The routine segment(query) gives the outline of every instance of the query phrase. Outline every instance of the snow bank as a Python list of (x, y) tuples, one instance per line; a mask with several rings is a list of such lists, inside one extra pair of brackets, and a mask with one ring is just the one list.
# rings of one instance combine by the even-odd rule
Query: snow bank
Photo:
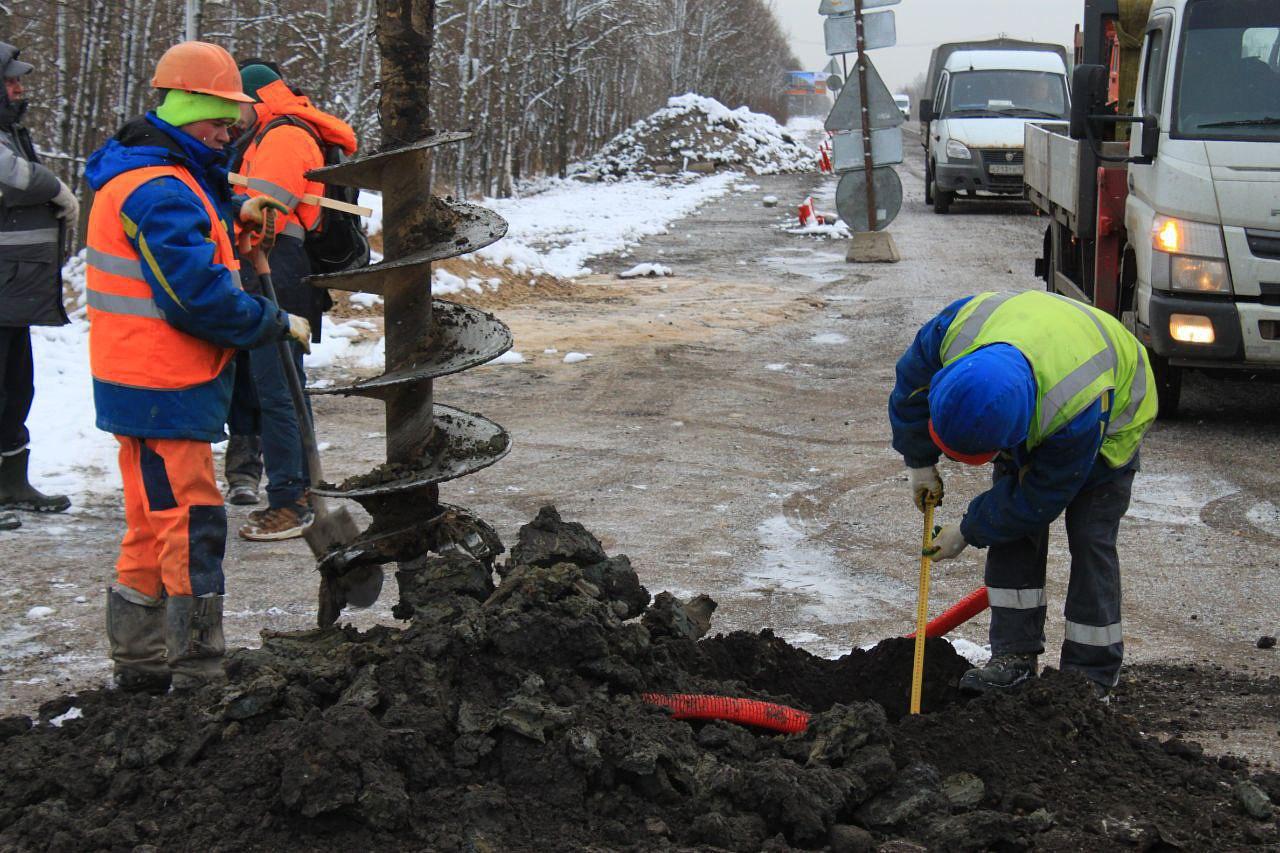
[[(605, 183), (586, 184), (576, 180), (542, 179), (524, 186), (521, 197), (502, 199), (485, 198), (480, 203), (504, 217), (510, 225), (505, 238), (471, 255), (491, 265), (504, 267), (520, 275), (549, 275), (566, 280), (592, 274), (589, 259), (622, 251), (651, 235), (666, 233), (671, 223), (694, 213), (702, 205), (738, 187), (743, 176), (734, 172), (698, 177), (687, 176), (659, 180), (635, 178)], [(433, 270), (432, 292), (438, 296), (498, 287), (500, 279), (462, 278), (438, 267)], [(382, 201), (377, 193), (362, 192), (359, 203), (374, 209), (374, 216), (366, 221), (372, 234), (381, 226)]]
[(687, 180), (649, 180), (631, 179), (608, 183), (585, 184), (572, 180), (546, 182), (540, 192), (517, 199), (486, 199), (482, 203), (506, 218), (510, 226), (507, 237), (475, 253), (480, 259), (495, 265), (508, 267), (517, 273), (546, 274), (565, 279), (576, 278), (593, 272), (588, 262), (595, 257), (621, 251), (645, 237), (667, 232), (669, 224), (694, 213), (701, 205), (731, 190), (741, 176), (735, 173), (725, 173)]
[(607, 179), (639, 174), (668, 174), (689, 169), (714, 170), (727, 167), (763, 174), (814, 170), (816, 153), (768, 115), (751, 112), (746, 106), (731, 110), (716, 100), (691, 93), (671, 98), (666, 106), (621, 133), (608, 143), (597, 156), (575, 168), (576, 174)]

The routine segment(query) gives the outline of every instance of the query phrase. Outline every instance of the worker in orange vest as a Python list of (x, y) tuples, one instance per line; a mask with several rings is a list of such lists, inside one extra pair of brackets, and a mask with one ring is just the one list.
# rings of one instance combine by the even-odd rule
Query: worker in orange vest
[[(306, 96), (290, 88), (271, 65), (256, 60), (241, 69), (242, 89), (255, 100), (246, 129), (237, 142), (239, 170), (246, 178), (249, 197), (267, 195), (283, 203), (288, 213), (276, 218), (277, 238), (269, 256), (274, 286), (281, 308), (309, 319), (316, 343), (323, 312), (332, 304), (327, 292), (303, 282), (312, 272), (305, 244), (306, 238), (321, 222), (321, 207), (302, 200), (307, 196), (324, 197), (325, 184), (306, 178), (306, 172), (325, 166), (324, 147), (335, 146), (350, 156), (358, 147), (354, 131), (347, 123), (315, 107)], [(279, 352), (275, 345), (265, 345), (249, 352), (260, 411), (261, 445), (267, 481), (268, 507), (252, 512), (238, 534), (254, 542), (298, 538), (314, 517), (308, 498), (309, 479), (299, 426)], [(290, 345), (297, 373), (303, 377), (303, 346)], [(259, 290), (256, 276), (247, 274), (244, 287), (251, 292)]]
[(107, 627), (116, 684), (127, 691), (189, 689), (221, 677), (226, 511), (215, 479), (210, 442), (222, 440), (233, 381), (235, 350), (286, 338), (307, 341), (309, 324), (240, 289), (238, 263), (231, 239), (232, 219), (261, 224), (268, 197), (250, 200), (230, 194), (226, 167), (228, 131), (246, 100), (233, 57), (216, 45), (191, 41), (172, 46), (158, 62), (151, 86), (165, 91), (162, 105), (127, 124), (89, 158), (85, 176), (96, 192), (87, 229), (87, 291), (90, 355), (98, 427), (118, 437), (127, 527), (107, 601)]

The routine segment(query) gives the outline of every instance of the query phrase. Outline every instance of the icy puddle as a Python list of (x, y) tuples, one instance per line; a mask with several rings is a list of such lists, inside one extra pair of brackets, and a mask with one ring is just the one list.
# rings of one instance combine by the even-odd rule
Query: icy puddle
[(911, 592), (899, 582), (885, 575), (871, 573), (850, 574), (848, 567), (840, 563), (830, 549), (809, 539), (783, 516), (776, 516), (761, 523), (756, 530), (762, 550), (758, 566), (745, 572), (741, 591), (750, 596), (787, 596), (799, 612), (824, 624), (839, 624), (856, 621), (860, 613), (877, 614), (886, 605), (900, 604), (910, 598)]

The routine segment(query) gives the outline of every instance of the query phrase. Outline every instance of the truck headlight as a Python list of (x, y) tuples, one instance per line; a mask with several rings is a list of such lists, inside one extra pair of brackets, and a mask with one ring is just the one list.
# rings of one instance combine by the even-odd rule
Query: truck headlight
[(1225, 253), (1221, 228), (1217, 225), (1195, 222), (1162, 215), (1155, 216), (1152, 231), (1152, 240), (1154, 249), (1168, 254), (1179, 255), (1190, 255), (1211, 258), (1225, 258)]
[(1223, 260), (1216, 260), (1197, 257), (1175, 256), (1171, 258), (1170, 285), (1172, 290), (1201, 293), (1231, 293), (1231, 283), (1227, 263)]
[(947, 143), (945, 149), (946, 155), (949, 160), (969, 160), (973, 158), (970, 149), (964, 144), (951, 138)]
[(1212, 344), (1215, 340), (1215, 335), (1212, 323), (1209, 318), (1201, 315), (1175, 314), (1170, 315), (1170, 335), (1176, 341), (1185, 343), (1206, 344)]
[(1203, 294), (1230, 294), (1232, 290), (1230, 271), (1227, 261), (1221, 226), (1214, 224), (1195, 222), (1158, 214), (1153, 223), (1151, 240), (1155, 250), (1152, 261), (1151, 282), (1156, 289)]

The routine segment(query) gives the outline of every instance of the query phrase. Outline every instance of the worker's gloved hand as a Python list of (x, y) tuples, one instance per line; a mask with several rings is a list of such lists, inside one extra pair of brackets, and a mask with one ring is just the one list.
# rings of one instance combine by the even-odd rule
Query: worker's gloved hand
[(69, 187), (59, 180), (59, 190), (50, 203), (54, 205), (56, 209), (55, 216), (60, 219), (69, 220), (73, 222), (78, 219), (80, 206), (76, 197)]
[(926, 497), (932, 497), (932, 503), (936, 506), (940, 504), (944, 495), (944, 486), (936, 466), (908, 468), (908, 479), (914, 502), (918, 509), (924, 512)]
[(263, 211), (267, 208), (272, 208), (283, 214), (289, 214), (289, 209), (282, 203), (268, 195), (259, 195), (251, 198), (242, 205), (238, 216), (242, 222), (252, 224), (261, 227), (264, 219)]
[(932, 549), (925, 552), (925, 556), (931, 557), (934, 562), (938, 562), (955, 558), (966, 548), (968, 544), (962, 535), (958, 524), (949, 524), (942, 527), (935, 532)]
[(288, 319), (288, 337), (301, 345), (304, 353), (311, 353), (311, 329), (309, 321), (305, 317), (289, 314)]

